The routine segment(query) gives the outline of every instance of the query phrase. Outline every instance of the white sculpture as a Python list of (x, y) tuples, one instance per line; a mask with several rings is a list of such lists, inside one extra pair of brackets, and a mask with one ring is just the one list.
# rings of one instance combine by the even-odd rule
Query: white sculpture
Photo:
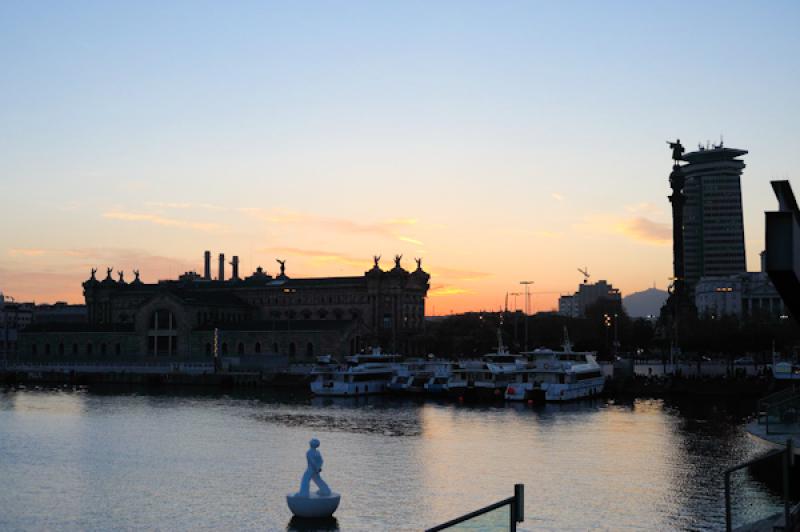
[[(306, 452), (307, 468), (301, 480), (300, 491), (294, 494), (287, 495), (287, 503), (291, 511), (298, 517), (315, 518), (330, 517), (338, 507), (340, 500), (340, 495), (331, 491), (329, 487), (322, 479), (320, 475), (323, 463), (322, 457), (318, 449), (320, 442), (315, 438), (309, 442), (311, 448)], [(312, 479), (318, 488), (317, 492), (313, 493), (309, 492)]]

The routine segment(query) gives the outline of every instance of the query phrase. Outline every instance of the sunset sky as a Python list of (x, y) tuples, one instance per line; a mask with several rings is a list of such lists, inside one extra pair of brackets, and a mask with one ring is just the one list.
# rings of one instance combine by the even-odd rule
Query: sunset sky
[(706, 140), (748, 150), (743, 186), (748, 267), (756, 270), (763, 245), (763, 212), (775, 208), (769, 179), (792, 179), (800, 188), (800, 3), (794, 2), (315, 2), (8, 2), (0, 3), (0, 291), (19, 300), (82, 302), (81, 286), (91, 267), (139, 270), (146, 283), (202, 268), (202, 251), (240, 255), (244, 274), (261, 265), (274, 274), (276, 257), (286, 259), (289, 276), (359, 275), (371, 267), (373, 254), (382, 254), (384, 268), (398, 252), (409, 270), (418, 256), (432, 276), (427, 313), (500, 308), (507, 292), (520, 291), (519, 280), (533, 280), (533, 309), (554, 309), (558, 294), (574, 291), (583, 277), (576, 268), (587, 266), (593, 279), (607, 279), (626, 294), (654, 286), (665, 289), (672, 269), (668, 177), (671, 162), (666, 140), (679, 137), (690, 150)]

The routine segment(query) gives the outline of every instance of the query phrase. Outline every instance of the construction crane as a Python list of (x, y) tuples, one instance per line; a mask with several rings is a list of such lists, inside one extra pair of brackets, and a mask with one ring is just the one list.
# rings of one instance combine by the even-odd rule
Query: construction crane
[(579, 268), (578, 269), (579, 272), (583, 274), (584, 278), (584, 283), (588, 283), (588, 281), (590, 277), (590, 275), (588, 271), (588, 267), (584, 266), (584, 268), (583, 269)]

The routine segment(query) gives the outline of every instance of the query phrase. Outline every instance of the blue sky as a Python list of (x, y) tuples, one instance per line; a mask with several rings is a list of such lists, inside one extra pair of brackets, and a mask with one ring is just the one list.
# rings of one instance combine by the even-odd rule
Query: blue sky
[(58, 3), (4, 2), (0, 9), (0, 178), (4, 200), (0, 241), (0, 291), (38, 300), (80, 299), (79, 283), (90, 265), (140, 269), (149, 280), (199, 266), (203, 249), (242, 255), (246, 271), (284, 254), (297, 275), (353, 274), (368, 268), (373, 253), (423, 256), (435, 274), (432, 302), (444, 309), (495, 308), (522, 277), (536, 279), (541, 309), (581, 281), (578, 265), (630, 292), (656, 284), (663, 288), (670, 273), (668, 185), (669, 155), (664, 140), (680, 137), (688, 147), (724, 136), (727, 145), (749, 150), (743, 185), (749, 263), (754, 269), (763, 243), (763, 211), (774, 206), (768, 181), (798, 175), (800, 4), (789, 2), (609, 2), (458, 2)]

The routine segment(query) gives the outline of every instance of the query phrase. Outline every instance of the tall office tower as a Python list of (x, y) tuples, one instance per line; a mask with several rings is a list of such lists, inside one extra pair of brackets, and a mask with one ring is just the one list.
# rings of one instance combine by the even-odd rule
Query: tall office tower
[(687, 162), (681, 169), (686, 179), (684, 190), (686, 198), (683, 223), (686, 289), (693, 295), (695, 285), (702, 276), (726, 276), (746, 271), (740, 177), (745, 165), (738, 157), (745, 155), (748, 151), (723, 147), (721, 143), (710, 148), (699, 147), (697, 151), (685, 154), (682, 159)]

